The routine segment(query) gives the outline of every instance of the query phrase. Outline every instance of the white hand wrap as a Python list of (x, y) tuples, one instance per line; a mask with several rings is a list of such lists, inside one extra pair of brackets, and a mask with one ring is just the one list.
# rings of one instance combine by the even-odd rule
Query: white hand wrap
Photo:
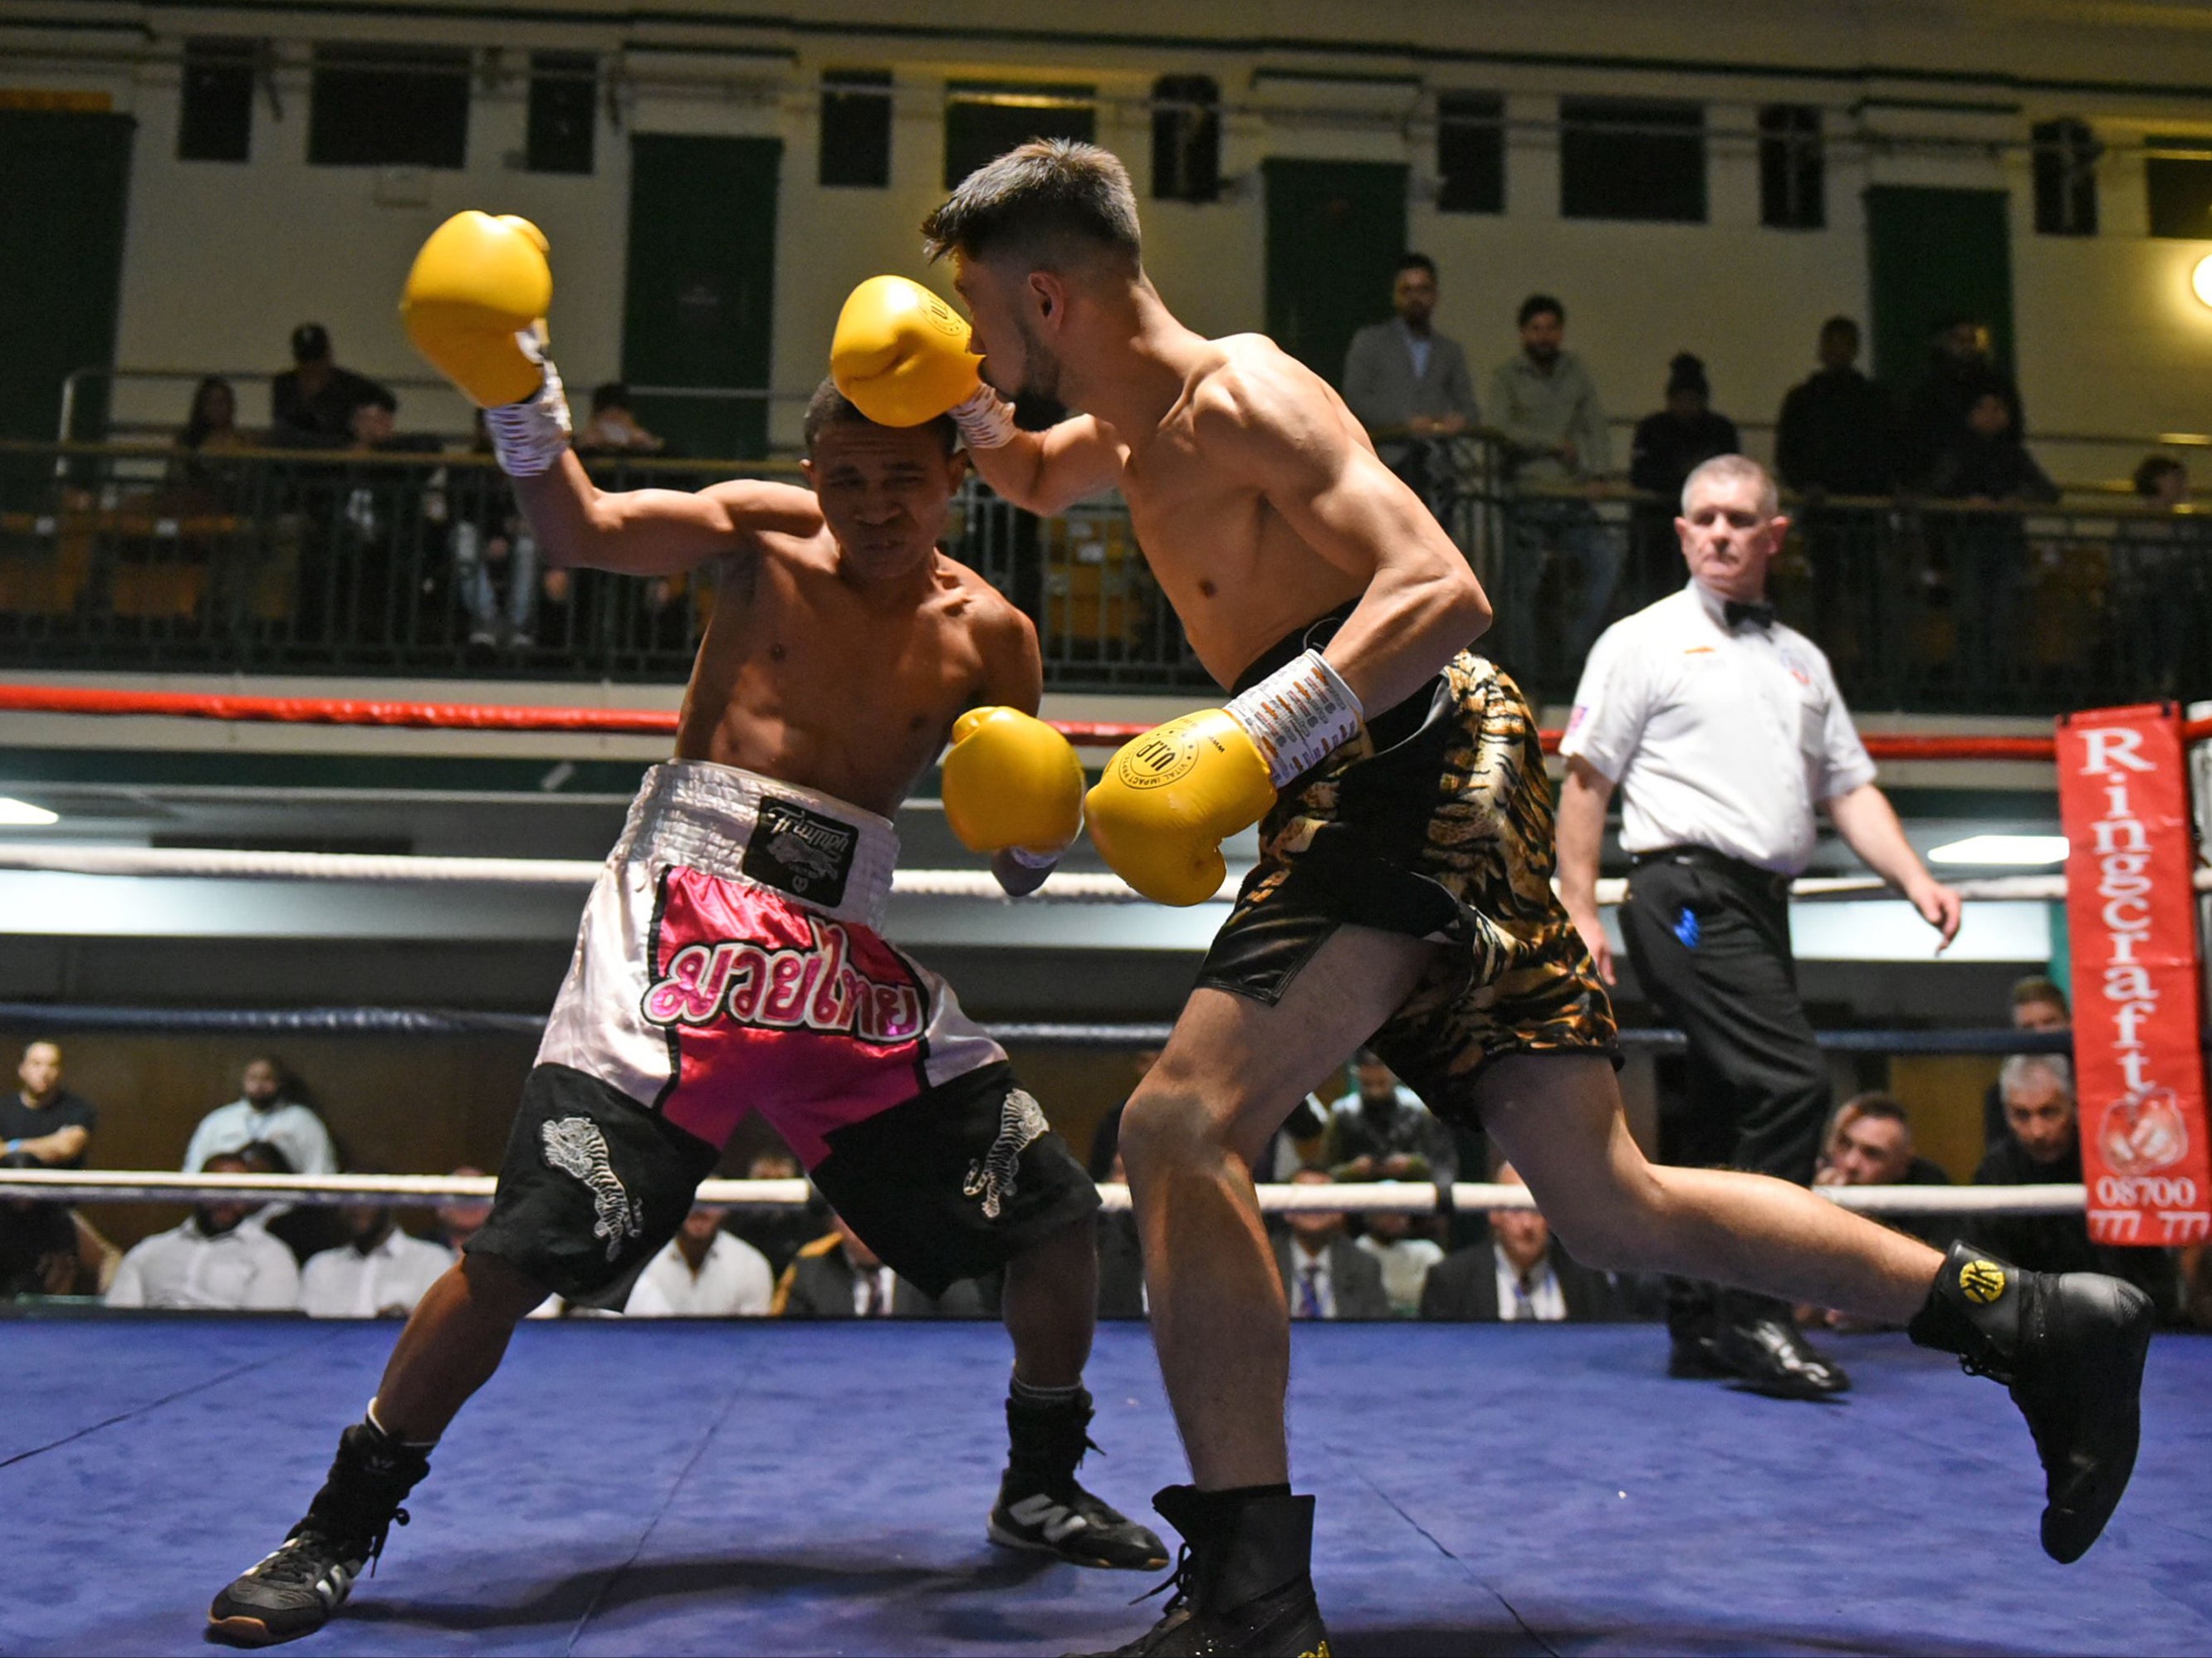
[(1364, 714), (1355, 693), (1317, 650), (1310, 650), (1228, 703), (1224, 710), (1249, 733), (1267, 762), (1272, 780), (1277, 788), (1309, 771), (1359, 732)]
[(508, 476), (520, 477), (543, 475), (571, 445), (572, 421), (562, 380), (552, 360), (545, 355), (533, 329), (517, 335), (526, 352), (541, 363), (545, 379), (538, 394), (521, 402), (484, 410), (484, 419), (499, 465)]
[(1002, 447), (1012, 441), (1017, 432), (1012, 407), (987, 383), (948, 411), (967, 447), (972, 451)]

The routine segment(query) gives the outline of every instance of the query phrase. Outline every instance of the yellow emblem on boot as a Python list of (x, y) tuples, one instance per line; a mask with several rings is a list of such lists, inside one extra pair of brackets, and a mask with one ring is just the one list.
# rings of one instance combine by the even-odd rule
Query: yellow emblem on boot
[(1996, 1302), (2004, 1292), (2007, 1283), (2006, 1274), (2001, 1267), (1989, 1260), (1978, 1259), (1968, 1261), (1959, 1272), (1959, 1288), (1970, 1301), (1984, 1305)]

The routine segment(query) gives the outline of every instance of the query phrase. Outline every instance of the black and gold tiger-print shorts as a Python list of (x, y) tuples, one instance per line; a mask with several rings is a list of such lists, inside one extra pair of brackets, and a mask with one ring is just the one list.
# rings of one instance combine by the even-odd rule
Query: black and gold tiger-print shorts
[(1550, 886), (1555, 862), (1553, 799), (1534, 720), (1516, 684), (1486, 659), (1462, 652), (1427, 689), (1370, 721), (1358, 739), (1285, 792), (1260, 826), (1260, 858), (1200, 969), (1200, 985), (1273, 1004), (1337, 927), (1353, 923), (1431, 940), (1442, 945), (1413, 993), (1371, 1040), (1377, 1054), (1438, 1113), (1473, 1114), (1472, 1084), (1489, 1060), (1513, 1053), (1589, 1052), (1619, 1060), (1613, 1011), (1589, 954)]

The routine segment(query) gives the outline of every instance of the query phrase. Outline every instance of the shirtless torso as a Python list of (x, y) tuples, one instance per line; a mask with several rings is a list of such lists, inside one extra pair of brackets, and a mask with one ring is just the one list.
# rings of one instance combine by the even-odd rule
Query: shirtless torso
[[(553, 560), (628, 573), (659, 574), (718, 563), (714, 606), (685, 695), (674, 756), (738, 767), (828, 794), (888, 818), (943, 749), (953, 721), (969, 707), (1000, 704), (1034, 714), (1041, 699), (1042, 671), (1032, 624), (984, 580), (933, 544), (957, 471), (939, 456), (938, 478), (927, 477), (931, 442), (910, 434), (840, 429), (827, 434), (814, 473), (823, 494), (766, 481), (729, 482), (692, 495), (653, 489), (600, 496), (575, 465), (518, 485), (544, 545)], [(849, 505), (853, 520), (834, 530), (830, 517)]]

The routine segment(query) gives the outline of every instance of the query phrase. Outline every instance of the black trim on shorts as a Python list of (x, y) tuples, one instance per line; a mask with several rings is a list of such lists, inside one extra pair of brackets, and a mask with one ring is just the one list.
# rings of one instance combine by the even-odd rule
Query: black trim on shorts
[(954, 1282), (994, 1272), (1036, 1244), (1097, 1212), (1101, 1204), (1096, 1187), (1060, 1136), (1044, 1127), (1040, 1108), (1017, 1083), (1010, 1064), (998, 1063), (977, 1068), (887, 1110), (835, 1130), (827, 1136), (830, 1154), (811, 1171), (812, 1181), (834, 1208), (887, 1266), (934, 1298)]
[(617, 1310), (625, 1303), (638, 1275), (675, 1234), (690, 1209), (697, 1185), (714, 1169), (720, 1151), (603, 1081), (568, 1066), (541, 1063), (529, 1072), (502, 1164), (491, 1215), (465, 1248), (501, 1260), (571, 1301)]

